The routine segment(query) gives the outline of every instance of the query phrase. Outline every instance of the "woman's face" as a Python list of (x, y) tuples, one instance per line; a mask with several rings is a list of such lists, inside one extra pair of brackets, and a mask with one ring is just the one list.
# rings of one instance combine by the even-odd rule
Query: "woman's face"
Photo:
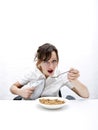
[(51, 76), (53, 75), (56, 67), (57, 67), (58, 63), (57, 55), (56, 54), (54, 50), (51, 54), (51, 58), (47, 61), (43, 61), (40, 63), (40, 67), (42, 72), (46, 77)]

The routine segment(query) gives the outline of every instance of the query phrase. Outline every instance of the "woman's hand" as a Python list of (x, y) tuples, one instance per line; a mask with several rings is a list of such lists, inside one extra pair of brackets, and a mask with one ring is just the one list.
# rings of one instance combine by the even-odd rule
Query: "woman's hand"
[(20, 89), (20, 95), (25, 99), (29, 99), (33, 92), (34, 92), (35, 88), (36, 87), (28, 88), (24, 88), (24, 87)]
[(26, 87), (26, 88), (22, 86), (24, 85), (22, 85), (18, 82), (17, 82), (15, 83), (11, 86), (10, 91), (14, 94), (19, 95), (25, 99), (29, 99), (30, 97), (33, 93), (35, 89), (35, 87), (31, 86), (33, 87)]
[(69, 81), (76, 80), (80, 75), (78, 70), (73, 68), (71, 68), (68, 73), (67, 78), (68, 76)]

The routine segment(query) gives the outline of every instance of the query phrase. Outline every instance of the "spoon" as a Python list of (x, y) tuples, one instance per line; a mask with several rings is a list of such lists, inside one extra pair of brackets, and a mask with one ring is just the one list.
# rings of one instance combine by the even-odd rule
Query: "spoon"
[(50, 77), (53, 78), (57, 78), (62, 75), (70, 71), (66, 71), (64, 72), (63, 72), (59, 74), (56, 76)]

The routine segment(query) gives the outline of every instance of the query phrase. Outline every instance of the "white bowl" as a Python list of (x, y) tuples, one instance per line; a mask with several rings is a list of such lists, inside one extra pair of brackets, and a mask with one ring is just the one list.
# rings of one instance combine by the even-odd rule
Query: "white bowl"
[[(58, 109), (63, 107), (68, 104), (68, 100), (64, 98), (58, 97), (42, 97), (37, 99), (38, 104), (45, 108), (50, 109)], [(61, 101), (64, 101), (64, 103), (60, 104), (45, 104), (40, 102), (40, 99), (48, 99), (52, 100), (57, 99)]]

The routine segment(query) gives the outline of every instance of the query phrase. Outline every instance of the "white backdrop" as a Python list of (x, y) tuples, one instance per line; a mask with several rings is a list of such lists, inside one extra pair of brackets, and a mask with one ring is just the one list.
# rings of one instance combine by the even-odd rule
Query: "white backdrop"
[(71, 67), (73, 67), (79, 70), (81, 75), (79, 79), (87, 86), (90, 92), (90, 98), (98, 98), (98, 71), (97, 67), (98, 63), (97, 58), (98, 60), (97, 51), (98, 46), (97, 44), (98, 40), (97, 36), (98, 32), (98, 12), (97, 8), (98, 6), (98, 2), (94, 0), (36, 0), (16, 0), (18, 1), (8, 0), (10, 1), (1, 0), (0, 3), (0, 99), (11, 99), (15, 96), (10, 93), (9, 88), (16, 80), (26, 70), (33, 65), (33, 59), (38, 46), (44, 43), (49, 42), (53, 44), (58, 48), (60, 60), (60, 68), (67, 70)]

